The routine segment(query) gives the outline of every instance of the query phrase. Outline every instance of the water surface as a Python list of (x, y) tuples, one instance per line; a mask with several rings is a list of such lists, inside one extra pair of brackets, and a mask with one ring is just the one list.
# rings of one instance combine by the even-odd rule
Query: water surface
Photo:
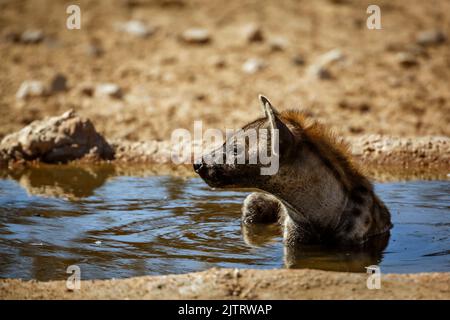
[(176, 178), (168, 176), (152, 176), (144, 177), (120, 176), (112, 169), (87, 169), (63, 167), (59, 169), (28, 169), (21, 173), (5, 175), (0, 180), (0, 277), (46, 280), (67, 278), (66, 267), (74, 264), (80, 266), (83, 279), (99, 279), (192, 272), (214, 267), (259, 268), (268, 269), (285, 267), (364, 272), (366, 266), (378, 264), (383, 272), (409, 273), (414, 272), (450, 271), (450, 181), (417, 181), (375, 184), (377, 192), (390, 208), (394, 225), (389, 239), (384, 239), (386, 246), (358, 251), (346, 249), (332, 250), (311, 246), (292, 252), (284, 252), (279, 228), (275, 225), (243, 229), (240, 224), (240, 207), (248, 191), (236, 190), (212, 190), (199, 178)]

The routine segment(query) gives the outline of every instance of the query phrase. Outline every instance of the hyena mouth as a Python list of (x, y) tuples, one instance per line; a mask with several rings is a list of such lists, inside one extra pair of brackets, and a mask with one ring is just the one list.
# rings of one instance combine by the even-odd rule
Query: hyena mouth
[(224, 186), (229, 184), (230, 180), (220, 169), (212, 166), (209, 166), (203, 163), (199, 163), (201, 164), (194, 164), (193, 167), (195, 172), (211, 187), (219, 187)]

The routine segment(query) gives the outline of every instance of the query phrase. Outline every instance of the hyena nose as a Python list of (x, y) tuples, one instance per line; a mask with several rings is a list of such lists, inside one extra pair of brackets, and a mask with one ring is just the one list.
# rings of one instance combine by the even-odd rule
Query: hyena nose
[(194, 171), (198, 173), (202, 167), (204, 165), (201, 163), (194, 163), (193, 165)]

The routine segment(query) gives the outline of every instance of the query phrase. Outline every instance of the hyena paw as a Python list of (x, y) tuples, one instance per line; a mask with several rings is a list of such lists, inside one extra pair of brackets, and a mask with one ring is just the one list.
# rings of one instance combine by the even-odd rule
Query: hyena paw
[(284, 207), (282, 203), (274, 196), (269, 194), (259, 192), (255, 192), (246, 197), (242, 207), (242, 221), (244, 224), (265, 223), (272, 223), (277, 222)]

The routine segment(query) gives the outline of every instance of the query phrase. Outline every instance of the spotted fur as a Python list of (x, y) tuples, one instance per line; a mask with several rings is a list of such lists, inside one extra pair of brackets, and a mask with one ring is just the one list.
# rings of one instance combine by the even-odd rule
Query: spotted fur
[[(294, 109), (278, 113), (266, 98), (261, 97), (266, 117), (258, 119), (244, 126), (243, 130), (251, 128), (267, 128), (278, 129), (280, 133), (280, 169), (274, 176), (259, 176), (252, 166), (214, 166), (198, 171), (204, 180), (213, 185), (223, 187), (229, 186), (257, 188), (265, 191), (250, 194), (244, 202), (242, 213), (242, 223), (248, 224), (274, 222), (278, 220), (284, 229), (284, 241), (287, 246), (295, 246), (301, 243), (359, 244), (366, 242), (371, 237), (388, 232), (392, 226), (388, 209), (376, 195), (372, 184), (352, 160), (348, 145), (338, 138), (324, 126)], [(269, 138), (266, 145), (270, 146), (271, 142)]]

